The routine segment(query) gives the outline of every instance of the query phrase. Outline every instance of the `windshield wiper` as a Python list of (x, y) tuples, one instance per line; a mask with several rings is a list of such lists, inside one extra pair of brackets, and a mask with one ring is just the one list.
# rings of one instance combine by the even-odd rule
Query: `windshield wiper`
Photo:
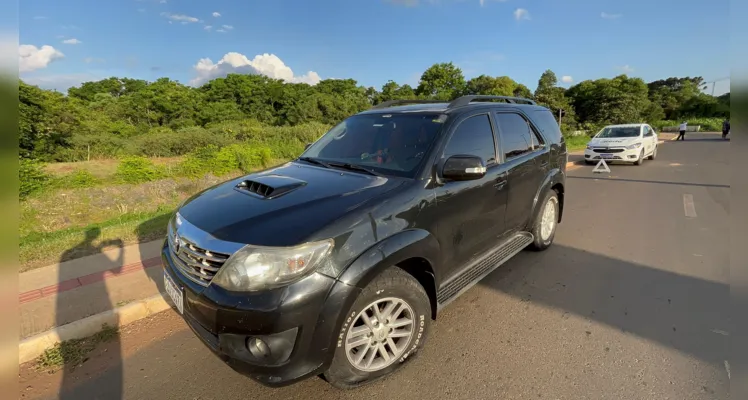
[(375, 171), (365, 167), (356, 164), (344, 163), (330, 163), (329, 165), (346, 169), (364, 172), (374, 176), (383, 176), (383, 175)]
[(306, 161), (307, 162), (318, 165), (322, 166), (329, 169), (331, 168), (331, 165), (327, 163), (317, 159), (310, 157), (299, 157), (298, 160)]

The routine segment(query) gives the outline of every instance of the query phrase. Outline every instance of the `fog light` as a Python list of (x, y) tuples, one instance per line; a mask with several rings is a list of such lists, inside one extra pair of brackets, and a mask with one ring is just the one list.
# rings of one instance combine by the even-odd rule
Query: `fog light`
[(261, 339), (254, 337), (248, 339), (247, 343), (247, 347), (253, 356), (260, 359), (270, 357), (270, 349), (266, 343)]

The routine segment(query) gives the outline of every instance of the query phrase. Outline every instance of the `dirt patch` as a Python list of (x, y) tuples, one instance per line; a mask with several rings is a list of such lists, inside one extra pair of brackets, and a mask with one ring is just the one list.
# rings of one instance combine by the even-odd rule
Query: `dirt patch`
[(19, 398), (26, 399), (34, 399), (55, 397), (60, 391), (62, 382), (65, 374), (65, 387), (61, 390), (66, 391), (88, 380), (96, 377), (114, 367), (120, 367), (129, 356), (154, 343), (183, 330), (188, 329), (183, 320), (173, 310), (167, 310), (121, 328), (119, 336), (108, 342), (101, 343), (88, 353), (88, 357), (77, 365), (68, 365), (61, 369), (46, 371), (38, 368), (36, 362), (25, 363), (19, 367)]

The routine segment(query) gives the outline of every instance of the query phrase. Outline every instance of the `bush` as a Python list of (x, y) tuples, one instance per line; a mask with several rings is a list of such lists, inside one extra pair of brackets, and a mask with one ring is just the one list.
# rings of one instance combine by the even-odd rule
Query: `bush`
[(127, 183), (140, 183), (157, 180), (165, 177), (164, 171), (152, 163), (152, 161), (144, 157), (135, 157), (128, 157), (121, 160), (117, 168), (116, 177), (120, 182)]
[(62, 188), (81, 188), (97, 186), (101, 181), (88, 171), (83, 169), (79, 169), (72, 173), (59, 177), (55, 181), (55, 187)]
[(23, 199), (44, 189), (45, 185), (49, 180), (50, 176), (44, 172), (42, 164), (36, 160), (20, 158), (19, 175), (19, 198)]
[(206, 173), (211, 173), (217, 176), (222, 176), (234, 171), (239, 170), (247, 172), (259, 167), (267, 167), (272, 159), (272, 154), (271, 150), (265, 147), (256, 147), (245, 144), (233, 144), (220, 149), (216, 146), (212, 145), (197, 149), (189, 154), (180, 165), (180, 171), (183, 175), (191, 177), (197, 177)]
[(137, 137), (134, 142), (133, 154), (149, 156), (150, 157), (165, 157), (185, 155), (196, 149), (211, 145), (222, 147), (234, 141), (224, 135), (219, 135), (199, 127), (191, 127), (182, 129), (176, 132), (165, 128), (159, 128), (151, 131), (147, 134)]
[[(687, 118), (683, 119), (691, 126), (700, 125), (700, 131), (705, 132), (721, 132), (723, 119), (719, 118)], [(667, 127), (678, 127), (684, 120), (663, 120), (651, 124), (655, 129), (656, 131), (660, 131)]]

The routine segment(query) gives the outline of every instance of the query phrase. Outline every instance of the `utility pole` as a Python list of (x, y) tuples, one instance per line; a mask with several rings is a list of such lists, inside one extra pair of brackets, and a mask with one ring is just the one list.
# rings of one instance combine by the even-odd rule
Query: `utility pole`
[(712, 81), (703, 82), (707, 84), (712, 83), (711, 96), (715, 96), (714, 95), (716, 84), (716, 82), (718, 82), (731, 79), (729, 78), (731, 77), (724, 77), (722, 78), (716, 79)]

